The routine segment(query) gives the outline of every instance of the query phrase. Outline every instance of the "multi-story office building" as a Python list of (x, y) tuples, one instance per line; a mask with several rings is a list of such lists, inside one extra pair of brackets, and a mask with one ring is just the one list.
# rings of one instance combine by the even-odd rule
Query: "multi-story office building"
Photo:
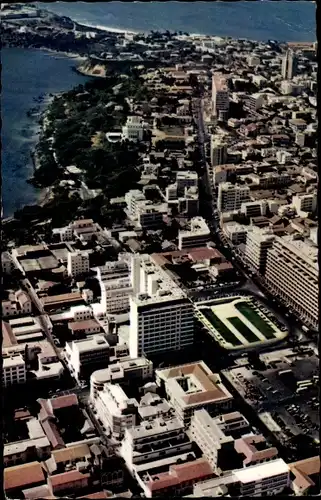
[(223, 412), (231, 407), (232, 403), (232, 396), (223, 384), (219, 375), (212, 372), (203, 361), (168, 368), (156, 370), (156, 381), (159, 386), (164, 386), (169, 400), (175, 409), (178, 416), (187, 428), (190, 425), (191, 419), (195, 411), (204, 408), (213, 416)]
[(246, 260), (255, 271), (263, 275), (265, 274), (266, 265), (267, 261), (268, 250), (272, 248), (273, 242), (275, 237), (271, 229), (261, 229), (255, 226), (253, 226), (248, 228), (247, 235), (245, 252), (244, 256)]
[(85, 274), (89, 273), (89, 256), (88, 252), (77, 251), (75, 252), (68, 252), (67, 263), (67, 270), (69, 276), (74, 277)]
[(318, 289), (319, 279), (318, 256), (318, 249), (311, 243), (310, 245), (307, 241), (296, 240), (291, 237), (276, 237), (273, 244), (272, 248), (268, 251), (266, 264), (265, 279), (275, 293), (292, 308), (300, 314), (305, 321), (314, 327), (318, 327), (319, 317), (319, 296)]
[(242, 243), (246, 243), (247, 233), (247, 231), (248, 227), (233, 221), (223, 224), (223, 231), (226, 236), (230, 240), (232, 244), (237, 245), (241, 244)]
[(250, 190), (249, 186), (245, 185), (234, 184), (227, 182), (220, 184), (218, 190), (218, 208), (219, 212), (228, 212), (241, 209), (241, 204), (250, 200)]
[(121, 260), (113, 262), (108, 262), (103, 266), (96, 268), (97, 276), (101, 290), (101, 304), (103, 313), (108, 314), (115, 314), (130, 310), (129, 309), (129, 297), (133, 291), (130, 275), (130, 265), (124, 260)]
[(254, 496), (275, 495), (281, 493), (285, 488), (289, 486), (289, 466), (281, 459), (276, 459), (268, 462), (241, 469), (233, 472), (237, 489), (238, 489), (240, 496), (250, 497)]
[(257, 200), (259, 201), (254, 201), (242, 203), (241, 208), (241, 213), (243, 213), (246, 217), (253, 218), (251, 217), (265, 216), (266, 214), (268, 203), (264, 200)]
[(281, 459), (276, 459), (268, 462), (255, 465), (241, 469), (235, 470), (231, 473), (229, 472), (223, 476), (201, 482), (194, 486), (194, 496), (199, 497), (206, 497), (221, 496), (224, 494), (229, 496), (229, 491), (233, 491), (233, 496), (244, 497), (257, 497), (269, 495), (275, 495), (283, 492), (290, 484), (289, 466)]
[(72, 373), (77, 380), (84, 378), (89, 378), (92, 373), (98, 369), (101, 368), (107, 367), (109, 362), (109, 344), (103, 335), (99, 334), (85, 338), (66, 343), (65, 352), (65, 357), (68, 365)]
[(193, 439), (197, 444), (212, 467), (215, 473), (219, 473), (218, 465), (219, 459), (219, 455), (221, 452), (228, 453), (234, 453), (234, 440), (232, 436), (228, 436), (223, 432), (215, 421), (204, 408), (199, 410), (195, 411), (191, 421), (190, 432)]
[(180, 196), (184, 196), (186, 187), (198, 187), (198, 177), (197, 172), (191, 171), (184, 171), (180, 172), (177, 172), (176, 176), (177, 194), (180, 198)]
[(298, 62), (297, 58), (293, 51), (294, 50), (289, 49), (285, 54), (282, 59), (282, 78), (285, 80), (292, 80), (293, 77), (296, 76), (297, 72)]
[(3, 387), (7, 387), (12, 385), (24, 383), (26, 382), (26, 369), (25, 362), (21, 354), (17, 353), (16, 354), (6, 355), (3, 356), (2, 377), (2, 383)]
[(151, 422), (144, 422), (140, 425), (135, 427), (126, 429), (124, 439), (122, 444), (121, 453), (130, 471), (135, 472), (135, 466), (150, 463), (155, 461), (167, 459), (176, 455), (180, 455), (192, 450), (193, 446), (185, 433), (183, 424), (176, 418), (159, 418)]
[(292, 199), (292, 204), (296, 211), (299, 217), (305, 217), (309, 215), (307, 214), (314, 213), (315, 213), (317, 208), (317, 194), (315, 193), (308, 193), (310, 194), (297, 195), (293, 196)]
[(212, 167), (214, 168), (220, 165), (223, 165), (227, 163), (227, 144), (220, 139), (213, 135), (211, 136), (210, 153), (210, 159)]
[(153, 374), (153, 363), (145, 357), (135, 359), (127, 357), (126, 358), (115, 363), (104, 369), (95, 371), (91, 376), (90, 383), (91, 399), (94, 399), (99, 391), (103, 390), (105, 383), (125, 383), (132, 380), (143, 381), (151, 379)]
[(121, 439), (123, 436), (126, 428), (133, 428), (136, 424), (138, 403), (136, 399), (128, 398), (126, 394), (120, 385), (108, 383), (104, 385), (103, 390), (98, 392), (93, 402), (98, 417), (106, 429), (110, 431), (115, 438)]
[(149, 255), (142, 257), (140, 264), (140, 273), (137, 268), (133, 273), (133, 277), (140, 283), (134, 281), (133, 288), (141, 292), (135, 296), (130, 297), (130, 331), (129, 344), (131, 357), (135, 358), (150, 354), (182, 349), (194, 343), (194, 318), (193, 305), (180, 288), (161, 267), (157, 265)]
[(190, 230), (179, 230), (178, 237), (178, 246), (179, 250), (183, 250), (183, 249), (200, 247), (206, 245), (210, 240), (210, 230), (205, 220), (201, 217), (193, 217), (190, 222)]
[(217, 116), (219, 120), (224, 121), (228, 120), (229, 102), (229, 91), (226, 78), (223, 74), (219, 73), (215, 73), (212, 78), (212, 96), (213, 110), (213, 114)]

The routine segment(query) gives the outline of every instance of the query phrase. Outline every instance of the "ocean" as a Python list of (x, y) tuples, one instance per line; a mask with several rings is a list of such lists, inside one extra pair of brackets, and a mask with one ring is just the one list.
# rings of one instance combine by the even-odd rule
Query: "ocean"
[(44, 94), (54, 94), (71, 88), (86, 81), (85, 77), (71, 70), (75, 64), (75, 60), (60, 55), (56, 56), (49, 52), (14, 48), (9, 48), (1, 50), (2, 74), (1, 108), (2, 122), (1, 138), (2, 144), (1, 154), (2, 174), (2, 192), (3, 212), (4, 218), (13, 215), (14, 211), (26, 204), (31, 204), (35, 202), (39, 191), (25, 181), (33, 174), (33, 166), (30, 153), (38, 141), (39, 126), (35, 117), (28, 117), (27, 113), (31, 108), (39, 106), (44, 110), (45, 102), (39, 104), (33, 100)]
[[(39, 3), (38, 5), (59, 14), (68, 16), (79, 22), (95, 26), (103, 26), (138, 31), (161, 30), (167, 29), (172, 30), (258, 40), (275, 39), (285, 41), (316, 41), (316, 28), (315, 5), (311, 2), (275, 2), (261, 1), (232, 3), (222, 2), (152, 2), (148, 3), (134, 2), (113, 2)], [(72, 71), (75, 60), (43, 51), (19, 49), (3, 49), (1, 54), (2, 64), (2, 90), (1, 95), (2, 129), (2, 198), (5, 217), (12, 215), (14, 211), (26, 204), (35, 203), (38, 193), (26, 180), (32, 175), (32, 165), (30, 154), (37, 141), (38, 128), (36, 119), (26, 115), (27, 111), (38, 104), (33, 101), (44, 93), (55, 93), (67, 90), (85, 81), (84, 77)]]
[(161, 30), (184, 31), (203, 34), (260, 40), (274, 39), (284, 41), (316, 41), (316, 8), (314, 2), (288, 1), (259, 1), (255, 2), (243, 1), (230, 3), (226, 2), (174, 2), (170, 1), (158, 2), (69, 2), (38, 3), (38, 5), (59, 14), (68, 16), (78, 22), (95, 26), (104, 26), (139, 31)]

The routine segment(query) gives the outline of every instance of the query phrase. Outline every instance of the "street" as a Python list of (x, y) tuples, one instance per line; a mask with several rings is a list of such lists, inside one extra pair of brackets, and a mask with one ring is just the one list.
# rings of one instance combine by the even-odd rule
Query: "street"
[(197, 125), (198, 135), (198, 142), (201, 160), (201, 165), (205, 171), (203, 178), (204, 188), (208, 199), (202, 199), (200, 209), (211, 231), (211, 237), (217, 248), (224, 256), (228, 261), (232, 262), (235, 269), (239, 275), (244, 278), (245, 282), (239, 289), (253, 294), (260, 300), (265, 303), (268, 307), (280, 321), (288, 327), (290, 336), (295, 340), (308, 341), (308, 339), (303, 333), (295, 316), (289, 313), (288, 308), (279, 302), (276, 297), (272, 297), (270, 292), (266, 287), (264, 283), (264, 279), (257, 275), (250, 276), (251, 271), (249, 269), (240, 258), (231, 245), (228, 239), (220, 228), (218, 211), (215, 196), (213, 181), (213, 170), (206, 158), (205, 145), (209, 138), (206, 134), (203, 113), (203, 103), (201, 98), (195, 98), (193, 101), (194, 118)]

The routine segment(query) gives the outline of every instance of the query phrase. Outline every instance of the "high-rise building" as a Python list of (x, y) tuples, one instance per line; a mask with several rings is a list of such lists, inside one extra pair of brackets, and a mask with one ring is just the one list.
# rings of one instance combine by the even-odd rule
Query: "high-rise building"
[(219, 184), (218, 192), (218, 208), (219, 212), (228, 212), (241, 209), (241, 204), (245, 202), (250, 201), (250, 189), (248, 185), (233, 184), (229, 182)]
[(229, 102), (229, 91), (227, 83), (226, 78), (222, 73), (215, 73), (212, 78), (212, 96), (213, 110), (213, 114), (217, 116), (219, 120), (224, 121), (228, 120)]
[(210, 158), (211, 164), (213, 168), (217, 166), (225, 164), (227, 161), (227, 144), (225, 143), (221, 140), (212, 135), (211, 137), (210, 154)]
[(319, 309), (318, 300), (319, 296), (318, 289), (319, 280), (318, 257), (318, 249), (313, 244), (309, 244), (308, 241), (296, 240), (291, 237), (276, 237), (272, 247), (268, 252), (266, 264), (265, 278), (272, 290), (292, 308), (296, 311), (309, 323), (314, 327), (317, 327), (319, 321), (318, 317)]
[(275, 237), (271, 229), (261, 229), (255, 226), (248, 228), (247, 234), (245, 254), (245, 258), (254, 270), (264, 276), (266, 266), (268, 250), (272, 248), (273, 242)]
[(291, 80), (295, 75), (296, 77), (297, 71), (298, 61), (296, 56), (293, 51), (294, 50), (288, 50), (285, 54), (282, 59), (282, 78), (285, 80)]
[(129, 264), (124, 261), (120, 260), (113, 262), (108, 262), (103, 266), (96, 268), (97, 276), (101, 290), (101, 301), (102, 311), (107, 314), (116, 314), (129, 310), (129, 296), (132, 292), (132, 287)]
[[(144, 355), (169, 351), (177, 351), (193, 344), (194, 338), (194, 318), (193, 305), (181, 289), (160, 266), (155, 263), (149, 255), (142, 257), (140, 268), (140, 294), (130, 297), (130, 335), (129, 339), (130, 355), (135, 358)], [(138, 290), (138, 285), (133, 282), (133, 288)], [(137, 269), (134, 276), (138, 277)]]
[(67, 265), (68, 275), (72, 277), (78, 276), (83, 274), (87, 274), (89, 271), (89, 256), (88, 252), (78, 251), (73, 252), (68, 252), (67, 261)]

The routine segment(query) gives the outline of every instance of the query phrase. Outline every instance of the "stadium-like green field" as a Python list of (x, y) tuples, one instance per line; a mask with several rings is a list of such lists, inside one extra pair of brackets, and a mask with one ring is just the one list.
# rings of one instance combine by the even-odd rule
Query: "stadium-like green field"
[(279, 329), (276, 324), (262, 313), (258, 313), (251, 297), (246, 297), (236, 296), (233, 298), (228, 297), (226, 301), (221, 299), (198, 305), (199, 317), (211, 334), (217, 341), (223, 347), (227, 349), (241, 349), (255, 347), (267, 343), (283, 339), (288, 334)]

